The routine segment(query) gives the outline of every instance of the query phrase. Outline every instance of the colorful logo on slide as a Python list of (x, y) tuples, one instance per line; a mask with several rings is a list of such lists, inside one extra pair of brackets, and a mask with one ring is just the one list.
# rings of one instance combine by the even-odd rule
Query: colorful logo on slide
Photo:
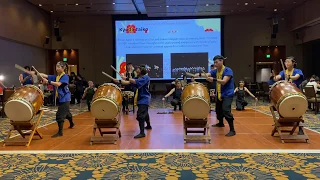
[(205, 29), (205, 32), (213, 32), (213, 29), (212, 28), (209, 28)]
[(149, 29), (148, 28), (140, 27), (137, 28), (134, 24), (130, 24), (125, 28), (120, 28), (119, 31), (124, 32), (126, 32), (128, 34), (133, 34), (137, 32), (138, 31), (145, 31), (143, 32), (148, 33), (149, 31)]
[(122, 62), (120, 65), (120, 69), (119, 73), (121, 74), (126, 72), (126, 62)]

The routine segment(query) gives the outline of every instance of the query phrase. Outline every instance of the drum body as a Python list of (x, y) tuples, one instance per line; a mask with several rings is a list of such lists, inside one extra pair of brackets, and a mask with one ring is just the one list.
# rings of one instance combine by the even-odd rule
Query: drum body
[(91, 105), (91, 112), (93, 116), (97, 119), (113, 119), (117, 116), (121, 109), (122, 99), (122, 95), (121, 90), (117, 85), (110, 83), (106, 83), (100, 86), (99, 86), (94, 95)]
[(184, 88), (184, 89), (181, 96), (182, 108), (183, 113), (187, 118), (192, 119), (206, 119), (210, 111), (210, 99), (208, 89), (203, 84), (196, 82), (193, 83), (187, 84)]
[(308, 106), (308, 102), (307, 99), (303, 93), (293, 84), (289, 82), (285, 81), (278, 81), (271, 87), (270, 92), (270, 99), (272, 104), (277, 110), (280, 116), (284, 117), (285, 118), (298, 118), (305, 114), (307, 110)]
[(39, 111), (44, 102), (44, 96), (42, 91), (37, 87), (33, 85), (26, 85), (16, 89), (14, 93), (8, 100), (5, 105), (4, 109), (5, 113), (10, 120), (17, 121), (28, 121), (32, 119), (35, 114)]

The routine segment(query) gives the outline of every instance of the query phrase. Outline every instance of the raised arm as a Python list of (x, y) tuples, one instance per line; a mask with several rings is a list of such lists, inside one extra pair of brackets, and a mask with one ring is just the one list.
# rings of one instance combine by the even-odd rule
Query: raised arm
[(210, 77), (211, 77), (211, 73), (196, 73), (194, 77), (198, 78), (201, 77), (207, 77), (205, 76)]
[(112, 80), (116, 83), (121, 83), (123, 85), (129, 85), (130, 83), (131, 82), (124, 80), (120, 80), (114, 79)]

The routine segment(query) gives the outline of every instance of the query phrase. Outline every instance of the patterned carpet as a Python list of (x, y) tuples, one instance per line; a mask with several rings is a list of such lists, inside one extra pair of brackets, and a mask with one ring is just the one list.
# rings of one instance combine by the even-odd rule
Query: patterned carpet
[(150, 152), (142, 153), (89, 153), (67, 154), (59, 152), (56, 154), (27, 154), (23, 153), (19, 154), (7, 154), (0, 156), (1, 165), (0, 174), (1, 179), (35, 180), (40, 179), (104, 179), (108, 180), (115, 179), (131, 180), (178, 179), (184, 180), (195, 179), (241, 179), (245, 180), (254, 179), (260, 180), (269, 179), (320, 179), (320, 153), (219, 153), (201, 152), (195, 153), (189, 152), (163, 153), (154, 153)]
[[(58, 107), (46, 107), (42, 109), (44, 109), (44, 113), (40, 122), (40, 127), (45, 126), (52, 123), (56, 122), (55, 119), (57, 108)], [(0, 142), (4, 140), (8, 133), (8, 131), (10, 127), (10, 123), (9, 119), (5, 118), (0, 118), (0, 124), (1, 122), (0, 131)], [(74, 115), (80, 114), (81, 113), (87, 111), (87, 107), (86, 107), (83, 105), (82, 104), (80, 109), (80, 105), (71, 105), (70, 108), (71, 113)], [(15, 131), (13, 135), (17, 135), (18, 133)]]

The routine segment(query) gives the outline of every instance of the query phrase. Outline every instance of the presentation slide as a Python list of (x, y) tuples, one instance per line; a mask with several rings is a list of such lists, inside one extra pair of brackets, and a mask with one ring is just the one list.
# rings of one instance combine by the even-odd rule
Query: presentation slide
[[(116, 35), (115, 39), (116, 51), (116, 69), (121, 73), (125, 73), (126, 69), (126, 63), (132, 63), (134, 66), (143, 64), (146, 65), (148, 73), (152, 80), (167, 80), (182, 77), (186, 72), (193, 73), (201, 72), (201, 69), (208, 73), (211, 64), (213, 64), (213, 57), (221, 54), (221, 18), (208, 18), (206, 19), (181, 19), (159, 20), (127, 20), (115, 21), (115, 31)], [(116, 78), (121, 78), (118, 74)]]

